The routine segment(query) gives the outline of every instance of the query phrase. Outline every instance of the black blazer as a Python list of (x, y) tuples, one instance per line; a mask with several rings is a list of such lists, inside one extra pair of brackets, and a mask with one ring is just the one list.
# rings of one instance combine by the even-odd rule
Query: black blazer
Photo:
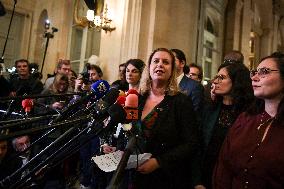
[[(198, 125), (196, 121), (196, 118), (191, 101), (183, 94), (180, 93), (174, 96), (168, 96), (166, 95), (162, 102), (155, 108), (158, 113), (158, 117), (153, 125), (153, 130), (152, 137), (147, 140), (145, 150), (153, 155), (157, 160), (160, 166), (160, 168), (149, 174), (145, 175), (137, 173), (136, 176), (135, 184), (137, 188), (190, 188), (191, 184), (190, 178), (190, 159), (199, 147), (198, 134)], [(146, 96), (139, 98), (139, 109), (140, 119), (146, 100)]]
[(198, 82), (194, 80), (187, 77), (188, 76), (183, 76), (179, 84), (179, 87), (181, 90), (183, 92), (188, 96), (191, 98), (193, 105), (195, 111), (198, 112), (201, 110), (202, 110), (204, 95), (204, 87)]

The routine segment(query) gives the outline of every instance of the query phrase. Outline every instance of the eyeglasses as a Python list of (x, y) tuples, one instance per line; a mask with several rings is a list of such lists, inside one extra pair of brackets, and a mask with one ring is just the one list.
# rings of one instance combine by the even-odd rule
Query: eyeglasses
[(228, 78), (228, 76), (220, 74), (218, 75), (217, 75), (213, 78), (212, 82), (213, 82), (217, 79), (218, 82), (222, 82), (224, 79)]
[(260, 68), (256, 70), (251, 70), (250, 73), (250, 77), (252, 77), (256, 75), (257, 73), (258, 75), (258, 76), (262, 77), (262, 78), (271, 73), (272, 72), (276, 72), (280, 70), (273, 70), (269, 68), (263, 67), (264, 68)]

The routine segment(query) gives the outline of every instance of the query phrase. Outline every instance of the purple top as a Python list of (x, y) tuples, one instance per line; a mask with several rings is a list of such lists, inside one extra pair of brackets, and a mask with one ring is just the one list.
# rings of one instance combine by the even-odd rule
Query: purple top
[[(257, 115), (249, 115), (243, 112), (237, 119), (226, 138), (220, 152), (213, 177), (213, 187), (216, 189), (238, 189), (242, 188), (261, 189), (284, 189), (284, 183), (284, 123), (278, 124), (277, 125), (273, 123), (273, 119), (265, 112)], [(266, 129), (270, 124), (270, 128), (263, 142), (261, 142)]]

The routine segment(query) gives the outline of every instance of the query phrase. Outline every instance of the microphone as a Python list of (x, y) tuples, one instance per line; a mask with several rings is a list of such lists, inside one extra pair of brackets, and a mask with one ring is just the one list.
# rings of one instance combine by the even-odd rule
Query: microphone
[(124, 107), (125, 105), (126, 97), (124, 96), (119, 96), (116, 101), (117, 104), (119, 104)]
[(11, 100), (9, 104), (7, 109), (2, 118), (3, 120), (6, 119), (12, 114), (13, 110), (15, 107), (17, 103), (17, 101), (15, 100)]
[(96, 112), (98, 115), (107, 113), (107, 109), (113, 104), (115, 103), (117, 98), (119, 95), (119, 90), (115, 89), (116, 88), (111, 88), (108, 92), (103, 98), (98, 100), (95, 104), (95, 108)]
[(34, 104), (32, 99), (24, 99), (22, 102), (22, 106), (24, 110), (26, 113), (27, 114), (29, 114), (32, 109)]
[(124, 123), (126, 118), (126, 113), (124, 109), (121, 105), (114, 103), (116, 104), (111, 105), (108, 110), (107, 113), (108, 111), (109, 118), (110, 118), (108, 123), (107, 124), (104, 128), (106, 133), (113, 132), (118, 124), (119, 123)]
[(99, 80), (97, 81), (91, 85), (91, 93), (83, 97), (76, 101), (72, 104), (68, 105), (66, 108), (61, 111), (61, 114), (52, 122), (56, 122), (61, 121), (67, 118), (74, 110), (74, 109), (79, 107), (83, 104), (90, 101), (90, 100), (94, 100), (95, 101), (103, 97), (109, 90), (110, 86), (108, 82), (104, 80)]
[(135, 94), (135, 95), (139, 96), (139, 93), (134, 89), (130, 89), (127, 91), (127, 95), (131, 94)]
[(123, 156), (122, 157), (117, 167), (116, 171), (113, 175), (112, 179), (107, 187), (107, 189), (118, 188), (123, 177), (128, 160), (130, 156), (130, 155), (133, 151), (134, 146), (138, 145), (138, 136), (136, 132), (135, 133), (136, 128), (132, 126), (138, 119), (138, 93), (134, 90), (130, 90), (127, 96), (126, 97), (124, 110), (125, 110), (126, 117), (126, 121), (129, 122), (130, 120), (131, 124), (125, 124), (130, 126), (129, 127), (128, 129), (124, 128), (124, 130), (130, 131), (129, 132), (128, 142), (124, 150)]
[(126, 112), (126, 120), (131, 120), (129, 121), (138, 120), (138, 96), (136, 94), (132, 93), (133, 94), (128, 94), (128, 96), (126, 98), (125, 102), (125, 106), (124, 108)]

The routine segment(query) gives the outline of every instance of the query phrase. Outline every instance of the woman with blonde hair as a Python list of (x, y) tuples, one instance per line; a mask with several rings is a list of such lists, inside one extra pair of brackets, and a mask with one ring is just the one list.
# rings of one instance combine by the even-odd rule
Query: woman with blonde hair
[(144, 69), (141, 80), (140, 87), (140, 91), (141, 95), (139, 99), (139, 121), (137, 125), (139, 131), (139, 135), (143, 138), (143, 151), (152, 154), (151, 158), (138, 167), (133, 180), (134, 188), (185, 188), (189, 188), (191, 184), (190, 177), (190, 169), (191, 165), (189, 160), (193, 155), (198, 147), (198, 128), (191, 101), (183, 94), (178, 91), (175, 74), (175, 58), (171, 51), (165, 48), (158, 48), (152, 52), (149, 58), (148, 63)]
[[(68, 92), (69, 83), (69, 79), (67, 75), (59, 73), (57, 73), (52, 84), (46, 89), (43, 90), (41, 94), (49, 95), (50, 94), (64, 94)], [(70, 98), (65, 96), (59, 96), (61, 97), (56, 97), (40, 98), (38, 101), (38, 102), (51, 107), (51, 108), (60, 110), (66, 105), (69, 103)]]

